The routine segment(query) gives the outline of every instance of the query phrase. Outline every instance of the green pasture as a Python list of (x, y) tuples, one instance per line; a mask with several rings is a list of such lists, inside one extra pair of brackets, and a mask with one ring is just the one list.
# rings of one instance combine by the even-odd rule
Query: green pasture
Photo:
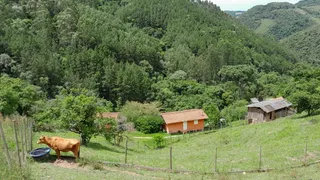
[[(169, 147), (172, 147), (173, 157), (173, 170), (185, 171), (189, 172), (180, 174), (158, 171), (157, 172), (140, 169), (110, 166), (103, 165), (102, 162), (111, 162), (124, 163), (125, 155), (125, 141), (119, 146), (115, 146), (100, 136), (92, 138), (89, 144), (81, 147), (81, 157), (80, 164), (86, 165), (77, 169), (59, 167), (51, 164), (55, 159), (55, 152), (51, 150), (51, 160), (40, 162), (29, 160), (30, 176), (34, 179), (42, 179), (47, 176), (53, 179), (67, 175), (81, 179), (85, 179), (91, 177), (98, 179), (105, 177), (109, 177), (113, 179), (148, 179), (152, 178), (167, 179), (215, 179), (219, 178), (234, 179), (267, 179), (271, 177), (274, 179), (289, 179), (306, 177), (311, 178), (318, 178), (320, 175), (318, 171), (319, 167), (317, 163), (320, 159), (320, 120), (320, 116), (305, 117), (303, 113), (289, 118), (284, 118), (271, 122), (252, 125), (248, 125), (243, 121), (234, 122), (228, 127), (214, 131), (189, 134), (177, 136), (171, 136), (164, 134), (166, 141), (166, 147), (159, 149), (154, 148), (152, 140), (152, 135), (146, 135), (135, 132), (126, 134), (128, 137), (128, 164), (164, 169), (169, 169)], [(67, 138), (78, 138), (78, 135), (70, 132), (35, 132), (33, 140), (34, 148), (40, 147), (44, 147), (45, 145), (36, 144), (37, 139), (42, 135), (51, 136), (59, 136)], [(250, 173), (251, 170), (257, 170), (261, 168), (263, 170), (271, 170), (270, 172), (258, 173)], [(14, 149), (14, 144), (11, 143), (13, 139), (9, 138), (9, 145), (10, 149)], [(7, 125), (6, 133), (10, 134), (10, 126)], [(63, 156), (72, 156), (72, 153), (62, 153)], [(214, 164), (217, 149), (217, 165)], [(305, 164), (315, 164), (305, 167), (301, 167)], [(260, 146), (261, 148), (261, 163), (260, 160)], [(216, 167), (217, 172), (213, 173)], [(196, 175), (190, 172), (197, 172)], [(2, 166), (7, 165), (2, 162)], [(307, 154), (305, 151), (307, 146)]]

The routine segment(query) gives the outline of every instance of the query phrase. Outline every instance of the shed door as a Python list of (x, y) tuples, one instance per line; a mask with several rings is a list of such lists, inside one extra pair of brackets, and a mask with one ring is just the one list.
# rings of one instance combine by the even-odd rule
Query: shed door
[(183, 124), (183, 130), (187, 130), (187, 121), (184, 121)]

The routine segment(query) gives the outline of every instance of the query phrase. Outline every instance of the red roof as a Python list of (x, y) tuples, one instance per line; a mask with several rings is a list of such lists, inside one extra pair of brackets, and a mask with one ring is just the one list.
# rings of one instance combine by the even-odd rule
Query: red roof
[(98, 113), (97, 116), (99, 117), (106, 118), (110, 118), (117, 119), (119, 115), (119, 112), (104, 112), (102, 113)]
[(166, 123), (166, 124), (170, 124), (187, 121), (199, 120), (204, 119), (208, 119), (208, 117), (203, 110), (199, 109), (191, 109), (193, 110), (189, 110), (179, 111), (175, 112), (161, 113), (161, 115)]

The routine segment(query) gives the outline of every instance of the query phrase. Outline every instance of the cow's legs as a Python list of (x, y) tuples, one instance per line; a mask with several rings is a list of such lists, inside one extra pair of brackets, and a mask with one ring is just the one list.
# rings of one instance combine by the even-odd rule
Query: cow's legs
[(59, 150), (55, 150), (55, 151), (57, 155), (57, 159), (60, 159), (60, 151)]
[(76, 150), (74, 150), (73, 153), (76, 159), (79, 158), (78, 155), (78, 151)]
[(75, 157), (75, 158), (79, 158), (80, 152), (80, 144), (76, 144), (73, 148), (73, 151), (72, 151)]

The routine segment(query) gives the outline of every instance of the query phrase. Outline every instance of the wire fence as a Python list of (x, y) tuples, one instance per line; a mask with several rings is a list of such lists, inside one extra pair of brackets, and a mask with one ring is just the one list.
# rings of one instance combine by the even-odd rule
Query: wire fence
[[(306, 141), (295, 144), (279, 144), (275, 143), (272, 147), (264, 144), (254, 145), (247, 147), (222, 146), (218, 146), (208, 149), (207, 154), (197, 154), (186, 149), (182, 152), (180, 147), (176, 149), (173, 143), (180, 141), (185, 144), (192, 143), (193, 137), (209, 132), (202, 132), (200, 133), (188, 134), (166, 138), (165, 148), (159, 149), (159, 153), (154, 156), (146, 154), (145, 158), (141, 159), (141, 156), (134, 154), (126, 154), (126, 162), (104, 162), (108, 164), (121, 164), (125, 166), (136, 166), (139, 168), (143, 167), (147, 169), (183, 172), (204, 173), (225, 173), (248, 172), (262, 172), (274, 170), (279, 170), (295, 168), (320, 163), (320, 146), (316, 144)], [(136, 141), (133, 139), (129, 139), (127, 145), (127, 149), (134, 149), (142, 152), (152, 148), (141, 141)]]

